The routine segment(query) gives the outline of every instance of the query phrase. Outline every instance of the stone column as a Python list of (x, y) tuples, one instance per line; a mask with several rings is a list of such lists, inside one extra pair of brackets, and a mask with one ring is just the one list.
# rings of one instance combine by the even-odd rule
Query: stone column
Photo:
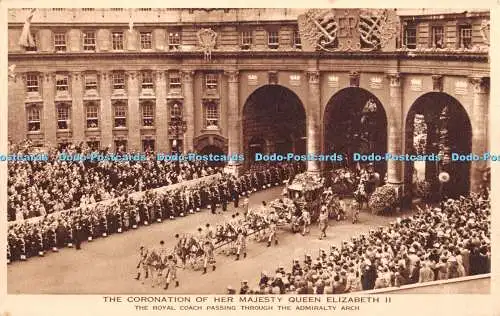
[[(307, 151), (308, 155), (321, 153), (320, 134), (320, 109), (321, 111), (320, 100), (321, 95), (320, 86), (320, 71), (308, 71), (307, 73), (309, 81), (307, 120)], [(321, 170), (319, 161), (308, 160), (307, 165), (307, 171), (311, 173), (320, 173)]]
[(113, 127), (114, 123), (113, 118), (113, 109), (111, 101), (111, 74), (108, 72), (100, 72), (100, 94), (101, 98), (100, 109), (100, 119), (99, 124), (101, 132), (101, 138), (100, 140), (102, 149), (108, 147), (113, 148)]
[[(387, 152), (395, 155), (399, 155), (403, 154), (403, 142), (404, 136), (402, 116), (403, 108), (402, 99), (401, 78), (399, 73), (389, 73), (388, 77), (390, 81), (389, 91), (390, 99), (388, 118), (388, 144)], [(402, 161), (388, 160), (387, 177), (387, 183), (399, 187), (403, 184), (404, 165)]]
[[(473, 87), (472, 122), (472, 151), (474, 154), (481, 155), (489, 150), (488, 137), (488, 117), (489, 95), (490, 77), (474, 76), (469, 79)], [(479, 191), (482, 181), (483, 173), (489, 164), (487, 161), (473, 161), (471, 165), (471, 190), (475, 192)]]
[(42, 92), (43, 94), (43, 115), (42, 128), (44, 132), (44, 137), (47, 144), (47, 142), (51, 145), (57, 145), (56, 133), (57, 129), (57, 120), (55, 104), (55, 73), (46, 73), (42, 76), (43, 84)]
[[(228, 154), (233, 155), (237, 155), (242, 153), (242, 148), (240, 140), (242, 137), (241, 117), (239, 111), (239, 72), (236, 70), (224, 72), (228, 78)], [(227, 168), (229, 172), (236, 174), (240, 171), (242, 164), (240, 161), (230, 161)], [(251, 157), (245, 157), (245, 159), (249, 159)]]
[(128, 127), (128, 133), (127, 150), (131, 151), (138, 150), (142, 150), (141, 141), (142, 113), (139, 102), (139, 89), (138, 78), (139, 74), (135, 71), (128, 71), (127, 74), (128, 82), (127, 86), (128, 104), (128, 111), (127, 115)]
[(183, 119), (186, 121), (187, 127), (186, 131), (184, 135), (183, 148), (184, 152), (190, 152), (194, 151), (193, 143), (194, 135), (194, 92), (193, 83), (194, 71), (182, 71), (183, 90), (184, 96), (183, 115)]
[(165, 152), (169, 149), (168, 130), (168, 105), (166, 101), (167, 94), (166, 79), (166, 75), (165, 71), (161, 70), (155, 72), (155, 94), (156, 98), (155, 115), (156, 141), (156, 150), (160, 152)]
[(79, 72), (73, 72), (71, 75), (72, 82), (71, 87), (72, 101), (72, 105), (71, 118), (72, 122), (71, 127), (74, 141), (77, 142), (83, 141), (85, 137), (86, 119), (86, 112), (84, 108), (83, 101), (83, 91), (82, 74)]

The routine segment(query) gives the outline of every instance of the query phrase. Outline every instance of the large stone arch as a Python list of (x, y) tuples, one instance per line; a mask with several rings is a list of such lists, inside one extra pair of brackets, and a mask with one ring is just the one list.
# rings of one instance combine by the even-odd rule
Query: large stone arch
[(264, 146), (260, 147), (267, 153), (284, 153), (289, 152), (302, 153), (306, 153), (306, 111), (304, 105), (296, 93), (284, 86), (275, 84), (271, 85), (264, 85), (254, 91), (247, 99), (244, 104), (242, 112), (243, 148), (246, 162), (252, 162), (254, 157), (250, 157), (253, 151), (250, 146), (254, 140), (264, 141)]
[[(405, 137), (404, 141), (405, 153), (410, 154), (433, 154), (454, 153), (467, 155), (472, 152), (472, 127), (470, 117), (463, 105), (455, 98), (445, 92), (430, 92), (422, 95), (415, 100), (409, 109), (405, 119)], [(465, 161), (449, 161), (441, 156), (441, 162), (405, 162), (405, 183), (408, 188), (414, 188), (414, 182), (426, 180), (431, 184), (431, 191), (435, 200), (444, 197), (455, 197), (468, 194), (470, 187), (470, 178), (471, 162)], [(438, 179), (438, 174), (445, 170), (450, 176), (449, 182), (441, 185)], [(418, 142), (415, 133), (416, 128), (422, 132), (416, 132), (417, 135), (427, 135)]]
[[(322, 121), (323, 131), (323, 149), (325, 153), (335, 152), (344, 155), (344, 160), (336, 165), (351, 166), (356, 164), (353, 160), (353, 153), (358, 152), (368, 154), (374, 153), (384, 155), (387, 151), (387, 132), (388, 120), (386, 111), (380, 100), (371, 92), (365, 89), (358, 87), (348, 87), (337, 92), (330, 98), (325, 107)], [(375, 162), (375, 168), (380, 175), (384, 177), (387, 171), (387, 164), (384, 160), (380, 162)], [(325, 164), (326, 169), (334, 167), (334, 163), (330, 164)]]

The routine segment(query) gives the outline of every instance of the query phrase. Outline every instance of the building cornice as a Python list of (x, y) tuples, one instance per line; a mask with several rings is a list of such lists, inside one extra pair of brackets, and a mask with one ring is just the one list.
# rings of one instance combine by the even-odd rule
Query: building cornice
[[(399, 60), (432, 60), (455, 61), (466, 61), (489, 62), (489, 54), (486, 52), (466, 52), (462, 51), (426, 52), (402, 51), (390, 52), (322, 52), (282, 51), (212, 51), (212, 59), (223, 58), (247, 59), (258, 58), (274, 58), (278, 59), (289, 58), (344, 59), (379, 59), (386, 60), (390, 59)], [(83, 58), (93, 58), (111, 59), (124, 58), (169, 58), (174, 59), (197, 58), (203, 59), (203, 52), (199, 51), (183, 52), (173, 51), (171, 52), (97, 52), (91, 53), (83, 52), (67, 53), (63, 54), (57, 53), (9, 53), (8, 56), (10, 62), (26, 60), (58, 60), (62, 59), (67, 60)]]

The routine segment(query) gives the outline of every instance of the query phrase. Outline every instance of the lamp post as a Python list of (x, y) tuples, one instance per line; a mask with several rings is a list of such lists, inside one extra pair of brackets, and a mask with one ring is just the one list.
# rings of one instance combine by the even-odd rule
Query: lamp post
[(187, 129), (187, 125), (185, 120), (183, 120), (179, 105), (176, 103), (173, 107), (173, 111), (169, 123), (169, 135), (172, 135), (174, 139), (173, 142), (173, 146), (175, 149), (177, 155), (176, 164), (176, 172), (180, 172), (180, 165), (179, 156), (180, 154), (179, 141), (183, 136)]

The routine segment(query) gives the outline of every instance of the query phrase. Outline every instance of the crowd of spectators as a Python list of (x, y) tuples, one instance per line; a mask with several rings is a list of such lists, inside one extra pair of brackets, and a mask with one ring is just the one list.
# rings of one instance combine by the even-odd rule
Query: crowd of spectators
[(444, 200), (439, 207), (430, 207), (420, 208), (416, 214), (403, 219), (399, 218), (388, 226), (382, 227), (342, 242), (340, 246), (332, 246), (329, 251), (321, 249), (318, 255), (306, 255), (303, 260), (295, 259), (291, 267), (280, 266), (272, 273), (263, 272), (256, 286), (252, 288), (247, 281), (242, 282), (240, 294), (338, 294), (384, 288), (489, 273), (491, 266), (491, 250), (490, 239), (491, 229), (489, 197), (472, 193), (469, 197)]
[[(153, 153), (147, 153), (145, 161), (129, 161), (121, 162), (99, 161), (63, 161), (58, 158), (63, 154), (72, 155), (80, 154), (85, 155), (95, 152), (84, 143), (76, 144), (69, 144), (64, 148), (48, 148), (40, 149), (33, 146), (28, 140), (19, 144), (12, 145), (10, 149), (11, 154), (25, 155), (43, 152), (48, 156), (48, 161), (8, 161), (8, 200), (7, 211), (8, 221), (15, 221), (44, 215), (122, 196), (137, 191), (143, 191), (181, 182), (213, 174), (221, 170), (221, 167), (210, 166), (206, 161), (183, 161), (178, 164), (174, 162), (159, 161)], [(109, 149), (99, 150), (99, 154), (107, 154)]]
[(170, 220), (207, 209), (211, 209), (214, 215), (217, 209), (225, 210), (228, 203), (233, 202), (238, 206), (239, 198), (269, 187), (279, 185), (296, 174), (303, 171), (303, 165), (298, 163), (279, 163), (266, 168), (258, 167), (238, 177), (222, 173), (211, 180), (200, 179), (198, 183), (190, 187), (184, 186), (161, 192), (151, 190), (138, 197), (131, 198), (126, 194), (112, 201), (80, 206), (69, 210), (45, 215), (37, 221), (25, 221), (12, 223), (8, 230), (8, 239), (7, 256), (8, 262), (24, 260), (34, 256), (43, 256), (52, 251), (56, 251), (64, 247), (75, 247), (79, 249), (82, 242), (104, 237), (117, 233), (123, 233), (129, 230), (150, 225), (154, 223)]

